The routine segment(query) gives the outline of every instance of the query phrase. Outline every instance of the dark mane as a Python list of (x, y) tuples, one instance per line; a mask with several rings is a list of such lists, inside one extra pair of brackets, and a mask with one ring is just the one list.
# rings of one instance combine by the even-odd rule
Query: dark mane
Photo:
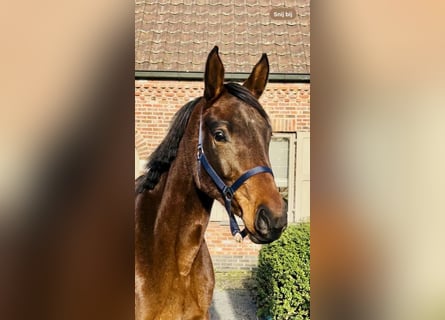
[(142, 192), (146, 189), (150, 190), (155, 187), (163, 173), (169, 170), (171, 164), (176, 157), (179, 145), (180, 142), (183, 136), (192, 112), (196, 104), (202, 98), (198, 98), (191, 101), (184, 105), (175, 115), (170, 125), (167, 135), (161, 143), (149, 157), (147, 165), (148, 172), (141, 178), (137, 188), (137, 192)]
[[(155, 187), (163, 173), (169, 170), (171, 164), (176, 157), (179, 144), (183, 136), (191, 114), (195, 106), (201, 97), (187, 103), (175, 114), (166, 137), (150, 156), (148, 160), (147, 168), (148, 172), (144, 175), (138, 178), (136, 182), (136, 191), (140, 193), (146, 189), (151, 190)], [(255, 108), (270, 125), (269, 117), (257, 99), (251, 93), (247, 88), (237, 83), (225, 83), (224, 87), (227, 93), (231, 94), (245, 103)]]

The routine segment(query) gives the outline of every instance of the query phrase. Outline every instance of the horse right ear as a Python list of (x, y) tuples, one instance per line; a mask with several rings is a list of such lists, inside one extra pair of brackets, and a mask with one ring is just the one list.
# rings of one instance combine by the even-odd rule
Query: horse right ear
[(216, 45), (209, 54), (206, 64), (204, 80), (205, 84), (204, 93), (204, 97), (208, 102), (219, 96), (223, 88), (224, 76), (224, 68), (221, 60), (218, 54), (218, 48)]
[(259, 62), (255, 66), (252, 71), (248, 79), (243, 84), (257, 99), (261, 96), (266, 86), (268, 80), (269, 70), (269, 64), (268, 59), (266, 54), (264, 52)]

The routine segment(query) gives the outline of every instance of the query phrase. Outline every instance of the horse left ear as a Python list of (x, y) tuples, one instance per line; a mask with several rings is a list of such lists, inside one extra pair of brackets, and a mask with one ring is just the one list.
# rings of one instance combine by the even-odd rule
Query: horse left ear
[(245, 86), (257, 99), (260, 97), (264, 90), (268, 80), (269, 70), (269, 64), (267, 54), (263, 53), (263, 54), (259, 62), (255, 66), (252, 71), (248, 79), (244, 82), (243, 86)]
[(224, 78), (224, 68), (221, 60), (218, 53), (218, 48), (216, 45), (209, 54), (206, 64), (205, 71), (204, 80), (205, 84), (204, 93), (204, 97), (208, 102), (219, 96), (223, 88)]

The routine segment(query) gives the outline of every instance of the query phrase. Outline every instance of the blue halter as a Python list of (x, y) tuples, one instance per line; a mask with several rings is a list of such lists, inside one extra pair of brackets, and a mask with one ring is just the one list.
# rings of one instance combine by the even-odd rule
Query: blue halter
[(201, 164), (213, 181), (222, 195), (224, 200), (226, 210), (229, 216), (231, 233), (234, 237), (239, 232), (243, 238), (248, 234), (245, 228), (241, 233), (239, 227), (234, 215), (231, 211), (231, 205), (233, 198), (234, 194), (241, 185), (247, 180), (251, 177), (257, 174), (264, 173), (269, 173), (273, 175), (272, 169), (268, 167), (264, 166), (258, 166), (251, 169), (246, 172), (239, 177), (231, 186), (227, 186), (214, 169), (208, 161), (205, 155), (203, 147), (202, 122), (202, 114), (201, 117), (199, 127), (198, 147), (197, 160)]

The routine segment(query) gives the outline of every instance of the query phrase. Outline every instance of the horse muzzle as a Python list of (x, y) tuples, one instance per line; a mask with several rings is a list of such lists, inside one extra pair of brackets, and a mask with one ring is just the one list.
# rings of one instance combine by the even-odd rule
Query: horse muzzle
[(283, 211), (278, 214), (274, 214), (267, 206), (261, 205), (258, 209), (256, 215), (255, 223), (254, 224), (255, 232), (249, 234), (249, 238), (255, 243), (260, 244), (266, 244), (278, 239), (287, 226), (287, 210), (286, 206), (283, 206)]

